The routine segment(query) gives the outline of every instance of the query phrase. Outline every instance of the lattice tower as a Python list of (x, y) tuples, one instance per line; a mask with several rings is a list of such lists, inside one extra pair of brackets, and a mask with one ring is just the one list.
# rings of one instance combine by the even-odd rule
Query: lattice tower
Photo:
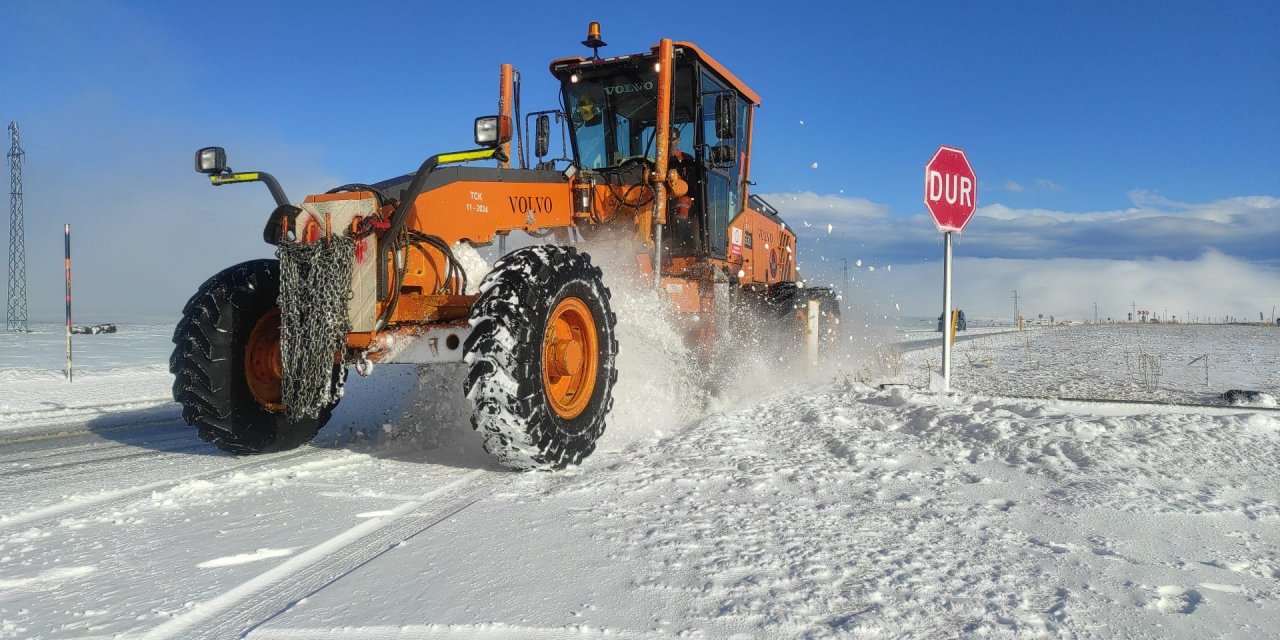
[(22, 166), (25, 154), (20, 145), (18, 124), (12, 121), (8, 127), (11, 138), (11, 148), (7, 155), (11, 173), (10, 210), (10, 231), (6, 318), (6, 330), (12, 332), (25, 332), (29, 330), (28, 324), (25, 268), (25, 235), (23, 221)]

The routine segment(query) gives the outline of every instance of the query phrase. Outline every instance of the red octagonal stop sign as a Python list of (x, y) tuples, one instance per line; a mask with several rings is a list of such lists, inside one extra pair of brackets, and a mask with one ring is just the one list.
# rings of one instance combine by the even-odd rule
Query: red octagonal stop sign
[(925, 203), (940, 232), (961, 232), (976, 210), (976, 176), (963, 151), (953, 147), (941, 146), (925, 167)]

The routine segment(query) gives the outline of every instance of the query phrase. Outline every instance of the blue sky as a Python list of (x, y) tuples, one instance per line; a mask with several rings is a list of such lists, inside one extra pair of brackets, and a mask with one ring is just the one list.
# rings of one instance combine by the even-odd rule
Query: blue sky
[[(957, 244), (957, 298), (972, 314), (1005, 315), (1012, 282), (1041, 293), (1031, 303), (1049, 313), (1078, 315), (1099, 299), (1118, 316), (1138, 297), (1200, 315), (1253, 315), (1280, 302), (1280, 39), (1280, 4), (1268, 2), (886, 3), (867, 6), (690, 3), (646, 12), (602, 2), (556, 10), (524, 4), (272, 2), (242, 8), (190, 3), (16, 1), (0, 9), (7, 37), (0, 41), (0, 121), (19, 121), (27, 154), (25, 191), (29, 301), (33, 318), (57, 319), (61, 306), (61, 225), (71, 221), (76, 231), (78, 318), (170, 320), (203, 278), (236, 261), (270, 255), (258, 232), (272, 204), (260, 185), (212, 189), (189, 168), (195, 147), (227, 146), (233, 167), (273, 171), (294, 199), (347, 181), (375, 181), (410, 170), (429, 154), (468, 146), (471, 118), (495, 110), (498, 64), (511, 61), (523, 72), (525, 110), (555, 105), (549, 60), (587, 51), (579, 44), (589, 19), (602, 22), (609, 55), (643, 51), (662, 37), (694, 41), (734, 71), (764, 98), (757, 115), (752, 178), (800, 232), (805, 273), (819, 282), (837, 280), (839, 258), (864, 261), (855, 276), (860, 303), (891, 314), (937, 315), (941, 244), (921, 205), (922, 167), (940, 143), (965, 148), (979, 177), (979, 212)], [(1095, 287), (1076, 290), (1082, 273), (1092, 273)]]

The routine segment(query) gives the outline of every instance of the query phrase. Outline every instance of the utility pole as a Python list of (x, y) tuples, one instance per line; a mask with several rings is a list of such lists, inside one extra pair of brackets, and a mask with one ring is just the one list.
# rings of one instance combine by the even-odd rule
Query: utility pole
[(1096, 302), (1093, 303), (1094, 311), (1094, 324), (1097, 325), (1098, 323), (1098, 306)]
[(1015, 314), (1014, 318), (1016, 324), (1017, 318), (1020, 317), (1018, 301), (1019, 297), (1017, 290), (1013, 290), (1012, 298), (1014, 302), (1015, 308)]
[(12, 121), (8, 127), (11, 138), (11, 148), (7, 155), (11, 171), (10, 216), (10, 232), (6, 316), (6, 332), (28, 332), (25, 269), (25, 237), (23, 221), (22, 180), (22, 165), (25, 154), (20, 145), (18, 124)]
[(1136, 301), (1131, 302), (1131, 307), (1130, 322), (1133, 322), (1136, 316)]
[(848, 295), (849, 274), (848, 259), (846, 258), (842, 258), (843, 284), (842, 301), (847, 301)]

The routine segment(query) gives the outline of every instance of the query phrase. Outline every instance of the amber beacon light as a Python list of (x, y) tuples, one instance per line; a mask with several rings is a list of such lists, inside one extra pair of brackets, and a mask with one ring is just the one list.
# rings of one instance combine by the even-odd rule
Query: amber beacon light
[(601, 38), (600, 23), (592, 21), (589, 25), (587, 39), (581, 42), (584, 46), (593, 49), (593, 57), (599, 59), (598, 49), (608, 45)]

